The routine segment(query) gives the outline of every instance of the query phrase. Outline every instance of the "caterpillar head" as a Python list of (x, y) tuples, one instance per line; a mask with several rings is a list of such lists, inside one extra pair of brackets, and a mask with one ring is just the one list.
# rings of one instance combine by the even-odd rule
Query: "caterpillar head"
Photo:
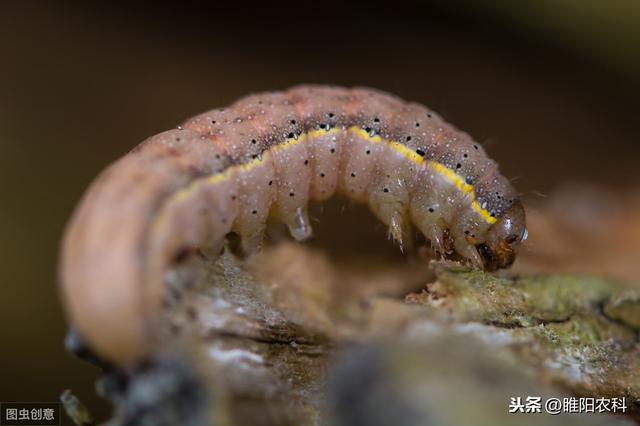
[(487, 231), (485, 242), (476, 245), (477, 250), (484, 262), (485, 269), (492, 271), (502, 268), (507, 268), (514, 262), (517, 249), (527, 237), (527, 231), (525, 221), (525, 214), (523, 206), (520, 201), (516, 201)]

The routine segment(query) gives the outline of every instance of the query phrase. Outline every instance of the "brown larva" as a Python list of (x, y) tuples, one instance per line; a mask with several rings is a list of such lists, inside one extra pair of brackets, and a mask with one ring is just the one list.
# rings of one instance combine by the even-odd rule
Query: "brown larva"
[(509, 266), (514, 260), (516, 247), (526, 238), (524, 211), (514, 189), (479, 145), (426, 108), (374, 90), (301, 85), (285, 92), (265, 93), (243, 98), (228, 108), (212, 110), (186, 121), (181, 127), (151, 137), (105, 170), (91, 185), (69, 223), (64, 237), (61, 264), (62, 293), (70, 321), (100, 355), (119, 364), (134, 361), (146, 356), (153, 346), (154, 324), (161, 306), (165, 273), (182, 252), (198, 249), (210, 253), (220, 253), (226, 234), (233, 232), (241, 237), (241, 248), (248, 254), (260, 246), (269, 211), (275, 212), (299, 241), (312, 235), (306, 208), (310, 200), (324, 200), (338, 193), (367, 204), (401, 244), (412, 223), (428, 238), (435, 251), (446, 255), (452, 250), (475, 267), (490, 270)]

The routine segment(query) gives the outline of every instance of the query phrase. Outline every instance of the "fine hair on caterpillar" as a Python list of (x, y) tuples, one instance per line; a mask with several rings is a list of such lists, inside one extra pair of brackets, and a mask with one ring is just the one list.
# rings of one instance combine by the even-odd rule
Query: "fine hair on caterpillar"
[(178, 128), (153, 136), (107, 168), (90, 186), (69, 222), (64, 237), (60, 266), (62, 293), (69, 320), (96, 351), (110, 361), (123, 364), (143, 358), (154, 348), (154, 324), (160, 311), (166, 272), (188, 252), (199, 251), (211, 256), (219, 255), (228, 235), (235, 235), (241, 252), (252, 253), (261, 246), (268, 217), (274, 215), (285, 224), (295, 239), (302, 242), (313, 234), (307, 211), (309, 201), (324, 201), (337, 194), (367, 205), (401, 246), (407, 239), (412, 226), (425, 236), (434, 251), (442, 255), (451, 252), (474, 268), (492, 270), (510, 266), (526, 234), (524, 209), (512, 184), (499, 173), (497, 164), (486, 155), (482, 147), (427, 108), (372, 89), (304, 85), (281, 92), (261, 93), (242, 98), (227, 108), (214, 109), (185, 121)]

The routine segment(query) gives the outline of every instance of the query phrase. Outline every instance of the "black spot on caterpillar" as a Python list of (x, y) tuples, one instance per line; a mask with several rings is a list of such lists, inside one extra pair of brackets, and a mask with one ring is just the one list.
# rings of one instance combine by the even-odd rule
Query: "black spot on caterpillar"
[(264, 93), (245, 97), (229, 107), (212, 110), (184, 122), (180, 127), (151, 137), (109, 167), (90, 186), (65, 231), (61, 261), (62, 292), (69, 318), (96, 351), (109, 360), (123, 364), (146, 356), (153, 346), (153, 327), (162, 305), (164, 276), (182, 252), (220, 253), (226, 235), (236, 235), (244, 252), (252, 252), (260, 246), (269, 212), (274, 211), (298, 241), (310, 237), (312, 230), (306, 213), (309, 200), (324, 200), (338, 193), (367, 204), (401, 244), (411, 225), (418, 227), (438, 253), (454, 251), (476, 268), (497, 269), (512, 264), (517, 246), (526, 236), (524, 210), (508, 180), (499, 174), (496, 163), (466, 134), (449, 125), (429, 109), (371, 89), (316, 86), (298, 86), (284, 92)]

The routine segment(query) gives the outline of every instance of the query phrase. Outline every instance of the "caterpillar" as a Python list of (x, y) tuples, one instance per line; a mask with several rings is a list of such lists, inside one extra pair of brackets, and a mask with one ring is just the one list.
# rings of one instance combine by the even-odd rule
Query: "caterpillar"
[(306, 209), (310, 200), (322, 201), (338, 194), (368, 205), (399, 243), (405, 243), (410, 227), (415, 226), (441, 256), (456, 255), (474, 267), (494, 270), (510, 266), (520, 243), (527, 237), (524, 208), (510, 182), (499, 173), (496, 162), (488, 158), (481, 146), (428, 108), (373, 89), (302, 85), (280, 92), (255, 94), (239, 100), (229, 107), (212, 110), (185, 121), (182, 125), (147, 139), (100, 174), (84, 195), (67, 226), (62, 243), (60, 269), (61, 293), (69, 320), (99, 355), (121, 365), (145, 358), (154, 346), (154, 326), (161, 310), (165, 275), (182, 253), (195, 249), (216, 257), (230, 232), (240, 237), (240, 250), (249, 254), (260, 247), (268, 216), (281, 219), (296, 240), (305, 240), (313, 234)]

